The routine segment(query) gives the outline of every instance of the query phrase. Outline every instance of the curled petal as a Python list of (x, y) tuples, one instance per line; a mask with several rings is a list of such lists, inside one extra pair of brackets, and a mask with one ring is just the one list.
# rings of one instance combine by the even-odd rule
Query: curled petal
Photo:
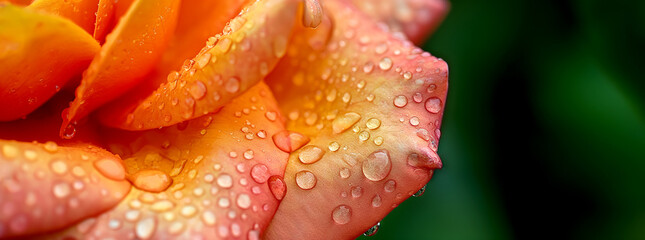
[(168, 75), (167, 82), (160, 86), (142, 101), (111, 107), (101, 112), (101, 122), (106, 125), (131, 130), (141, 130), (173, 125), (186, 120), (196, 118), (215, 111), (233, 98), (239, 95), (262, 79), (285, 53), (288, 40), (294, 24), (298, 2), (293, 0), (268, 0), (264, 1), (256, 1), (228, 23), (222, 34), (209, 39), (204, 47), (192, 60), (188, 60), (179, 72), (173, 72)]
[[(280, 61), (267, 80), (277, 97), (281, 108), (288, 118), (286, 129), (306, 135), (310, 140), (307, 144), (291, 153), (285, 175), (285, 181), (289, 189), (267, 232), (266, 239), (299, 239), (314, 236), (319, 239), (348, 239), (356, 237), (374, 225), (395, 207), (426, 184), (435, 170), (442, 165), (437, 153), (440, 125), (446, 98), (448, 71), (447, 63), (417, 48), (410, 42), (395, 36), (372, 21), (351, 5), (341, 1), (326, 1), (323, 5), (330, 19), (330, 26), (321, 25), (320, 29), (299, 29), (294, 35), (286, 57)], [(321, 49), (312, 39), (326, 39), (331, 36)]]
[(104, 150), (88, 145), (72, 147), (59, 146), (52, 142), (42, 144), (0, 140), (0, 198), (0, 205), (2, 209), (0, 216), (0, 238), (19, 237), (55, 230), (85, 220), (79, 225), (86, 225), (87, 218), (100, 213), (116, 205), (130, 191), (130, 185), (125, 179), (125, 172), (120, 159)]
[(159, 58), (175, 28), (178, 9), (179, 0), (135, 0), (102, 47), (101, 51), (94, 59), (85, 73), (80, 85), (76, 91), (76, 99), (70, 104), (70, 108), (63, 116), (63, 124), (61, 128), (61, 137), (70, 138), (77, 121), (85, 116), (95, 109), (119, 96), (140, 82), (143, 78), (153, 67)]

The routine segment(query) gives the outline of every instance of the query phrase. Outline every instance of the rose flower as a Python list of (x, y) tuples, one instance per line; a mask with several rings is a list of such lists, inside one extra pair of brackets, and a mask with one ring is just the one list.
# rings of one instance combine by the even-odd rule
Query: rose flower
[(351, 239), (371, 228), (400, 203), (424, 187), (442, 163), (436, 153), (448, 84), (448, 64), (413, 45), (425, 39), (444, 17), (448, 4), (442, 0), (385, 0), (381, 1), (343, 0), (65, 0), (14, 1), (0, 3), (0, 199), (0, 238), (98, 239)]

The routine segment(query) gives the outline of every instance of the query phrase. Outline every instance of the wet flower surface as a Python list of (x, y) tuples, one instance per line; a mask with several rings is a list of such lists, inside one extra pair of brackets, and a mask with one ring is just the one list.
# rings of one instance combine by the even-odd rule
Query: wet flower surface
[(72, 1), (37, 0), (32, 3), (0, 3), (0, 108), (0, 214), (0, 238), (27, 237), (57, 239), (195, 239), (350, 239), (362, 235), (374, 235), (381, 219), (408, 197), (422, 194), (435, 169), (442, 167), (437, 151), (448, 84), (448, 66), (444, 61), (414, 46), (434, 30), (447, 12), (447, 2), (438, 0), (351, 1), (347, 0), (249, 0), (199, 1), (194, 0)]

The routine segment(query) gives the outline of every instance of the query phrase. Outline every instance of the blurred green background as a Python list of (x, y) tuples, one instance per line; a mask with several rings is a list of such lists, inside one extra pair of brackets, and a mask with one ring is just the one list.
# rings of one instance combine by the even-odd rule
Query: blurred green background
[(503, 0), (451, 0), (451, 11), (441, 27), (423, 47), (434, 55), (444, 58), (450, 65), (450, 86), (439, 151), (445, 165), (428, 184), (425, 195), (407, 200), (385, 218), (378, 233), (373, 237), (360, 239), (524, 239), (528, 238), (567, 239), (645, 239), (645, 1), (555, 0), (531, 1)]

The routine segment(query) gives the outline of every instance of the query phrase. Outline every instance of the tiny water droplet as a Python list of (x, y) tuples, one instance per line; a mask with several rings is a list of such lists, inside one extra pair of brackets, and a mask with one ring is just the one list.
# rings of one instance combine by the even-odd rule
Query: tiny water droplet
[(378, 231), (380, 227), (381, 223), (379, 221), (377, 224), (373, 226), (365, 232), (362, 234), (365, 236), (374, 236)]
[(421, 189), (419, 189), (416, 193), (411, 196), (415, 197), (419, 197), (422, 196), (425, 192), (426, 188), (425, 184)]

